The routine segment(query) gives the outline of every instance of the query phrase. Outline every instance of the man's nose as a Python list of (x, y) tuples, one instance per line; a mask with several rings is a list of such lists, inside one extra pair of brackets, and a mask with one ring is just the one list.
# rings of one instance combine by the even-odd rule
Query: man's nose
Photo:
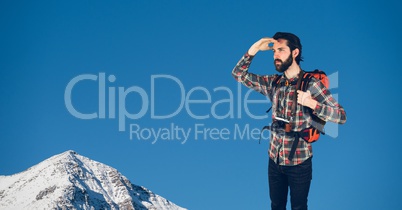
[(279, 59), (279, 54), (276, 52), (274, 52), (274, 59)]

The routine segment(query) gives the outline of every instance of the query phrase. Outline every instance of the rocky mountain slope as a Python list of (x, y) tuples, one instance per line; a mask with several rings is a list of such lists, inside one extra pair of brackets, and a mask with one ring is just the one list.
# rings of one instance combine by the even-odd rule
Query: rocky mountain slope
[(143, 187), (133, 184), (115, 169), (111, 167), (80, 155), (73, 151), (68, 151), (52, 157), (20, 173), (8, 176), (0, 176), (0, 209), (105, 209), (144, 209), (167, 210), (180, 210), (184, 209)]

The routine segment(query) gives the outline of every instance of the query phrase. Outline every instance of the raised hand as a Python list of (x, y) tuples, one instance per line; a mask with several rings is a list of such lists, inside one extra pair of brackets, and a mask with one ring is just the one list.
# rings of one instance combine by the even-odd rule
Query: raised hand
[(252, 56), (254, 56), (257, 52), (261, 51), (272, 50), (272, 46), (269, 45), (272, 43), (278, 42), (275, 39), (267, 37), (264, 38), (262, 38), (253, 44), (248, 51), (248, 54)]
[(317, 105), (317, 101), (314, 99), (313, 99), (309, 90), (306, 91), (308, 92), (300, 91), (302, 90), (297, 90), (297, 100), (298, 104), (300, 104), (304, 106), (310, 107), (311, 109), (315, 109), (316, 105)]

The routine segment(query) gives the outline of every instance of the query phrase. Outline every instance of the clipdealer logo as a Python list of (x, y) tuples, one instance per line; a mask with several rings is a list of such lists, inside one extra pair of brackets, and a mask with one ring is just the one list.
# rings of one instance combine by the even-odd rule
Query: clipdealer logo
[[(262, 135), (260, 128), (250, 128), (249, 124), (241, 125), (235, 124), (230, 128), (223, 128), (209, 127), (204, 124), (197, 123), (192, 126), (186, 125), (187, 127), (182, 126), (172, 123), (168, 126), (163, 128), (152, 128), (143, 127), (137, 123), (131, 123), (127, 126), (127, 121), (141, 119), (149, 113), (150, 118), (154, 120), (167, 119), (172, 119), (180, 113), (184, 111), (193, 119), (200, 120), (212, 118), (217, 119), (237, 118), (241, 120), (243, 110), (251, 119), (265, 119), (269, 117), (264, 113), (261, 115), (255, 115), (250, 112), (249, 106), (253, 104), (264, 104), (269, 107), (270, 102), (268, 98), (261, 100), (255, 100), (249, 99), (249, 95), (254, 91), (250, 88), (243, 97), (242, 94), (242, 83), (238, 83), (235, 95), (230, 88), (222, 86), (213, 88), (212, 91), (204, 87), (199, 86), (193, 87), (187, 92), (185, 86), (178, 78), (171, 75), (151, 75), (150, 80), (150, 93), (148, 94), (144, 88), (135, 85), (127, 88), (123, 87), (116, 87), (112, 85), (117, 79), (115, 75), (107, 75), (102, 72), (97, 75), (91, 74), (82, 74), (75, 77), (69, 81), (65, 89), (64, 98), (65, 105), (69, 113), (76, 118), (85, 120), (104, 119), (118, 119), (118, 131), (125, 132), (128, 127), (130, 139), (149, 140), (154, 144), (159, 140), (178, 140), (183, 144), (192, 138), (196, 140), (200, 139), (223, 140), (257, 140), (261, 137), (265, 139), (269, 138), (268, 134)], [(173, 112), (163, 115), (157, 114), (156, 98), (155, 90), (159, 80), (167, 80), (174, 83), (180, 89), (180, 102), (177, 108)], [(75, 90), (77, 83), (93, 83), (97, 83), (98, 95), (98, 111), (90, 113), (83, 113), (75, 107), (81, 102), (72, 100), (72, 94)], [(135, 113), (130, 113), (127, 109), (126, 98), (130, 95), (135, 94), (141, 98), (139, 111)], [(200, 115), (194, 114), (191, 106), (195, 104), (206, 104), (211, 106), (208, 114)], [(222, 92), (226, 94), (227, 98), (221, 98), (216, 101), (212, 101), (212, 95)], [(217, 114), (217, 106), (223, 106), (224, 103), (229, 110), (223, 114)], [(204, 93), (205, 98), (196, 100), (191, 96), (197, 92)], [(235, 102), (237, 106), (235, 110)]]
[[(151, 75), (150, 80), (150, 94), (144, 88), (134, 85), (127, 88), (121, 86), (117, 87), (113, 86), (117, 78), (112, 74), (107, 76), (102, 72), (97, 75), (91, 74), (82, 74), (77, 76), (70, 80), (66, 86), (64, 96), (65, 105), (69, 113), (76, 118), (85, 120), (104, 119), (118, 119), (118, 132), (125, 132), (128, 127), (130, 139), (145, 140), (151, 141), (153, 145), (159, 140), (176, 140), (184, 144), (190, 139), (217, 140), (250, 140), (269, 139), (269, 132), (262, 132), (260, 128), (251, 128), (249, 124), (235, 124), (229, 128), (208, 127), (207, 125), (200, 123), (185, 126), (173, 123), (165, 127), (144, 127), (137, 123), (126, 123), (130, 120), (137, 120), (142, 118), (148, 114), (152, 120), (172, 119), (180, 113), (184, 111), (192, 118), (196, 120), (212, 119), (241, 119), (243, 112), (251, 119), (259, 120), (268, 118), (268, 114), (255, 115), (250, 112), (250, 105), (255, 104), (264, 104), (264, 106), (269, 107), (271, 103), (268, 98), (261, 100), (255, 100), (249, 99), (249, 95), (255, 91), (249, 88), (243, 97), (242, 91), (242, 84), (238, 82), (235, 91), (227, 87), (222, 86), (216, 87), (211, 90), (200, 86), (193, 87), (187, 91), (183, 83), (177, 77), (170, 75)], [(163, 115), (157, 114), (156, 98), (155, 89), (160, 80), (164, 80), (172, 82), (179, 88), (180, 96), (180, 102), (177, 108), (173, 112)], [(76, 109), (76, 105), (81, 101), (72, 101), (72, 91), (80, 87), (74, 87), (79, 83), (88, 83), (95, 84), (97, 83), (98, 95), (98, 111), (90, 113), (84, 113)], [(131, 113), (126, 109), (134, 104), (127, 104), (126, 98), (130, 95), (137, 95), (142, 99), (134, 105), (140, 105), (139, 111), (135, 113)], [(200, 115), (194, 114), (191, 106), (195, 104), (206, 104), (210, 106), (209, 114)], [(338, 72), (328, 75), (330, 82), (330, 89), (335, 99), (338, 100), (338, 94), (332, 91), (338, 87)], [(326, 135), (335, 138), (338, 136), (338, 124), (332, 123), (327, 123), (325, 127)], [(215, 101), (212, 101), (212, 95), (223, 92), (228, 96)], [(201, 92), (206, 98), (196, 100), (191, 96), (197, 92)], [(217, 106), (224, 106), (228, 108), (224, 114), (217, 114)]]

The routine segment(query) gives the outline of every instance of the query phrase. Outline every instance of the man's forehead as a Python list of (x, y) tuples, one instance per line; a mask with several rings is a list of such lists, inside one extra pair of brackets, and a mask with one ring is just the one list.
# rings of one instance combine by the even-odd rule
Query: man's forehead
[(273, 46), (275, 48), (280, 48), (287, 47), (287, 40), (283, 39), (277, 39)]

